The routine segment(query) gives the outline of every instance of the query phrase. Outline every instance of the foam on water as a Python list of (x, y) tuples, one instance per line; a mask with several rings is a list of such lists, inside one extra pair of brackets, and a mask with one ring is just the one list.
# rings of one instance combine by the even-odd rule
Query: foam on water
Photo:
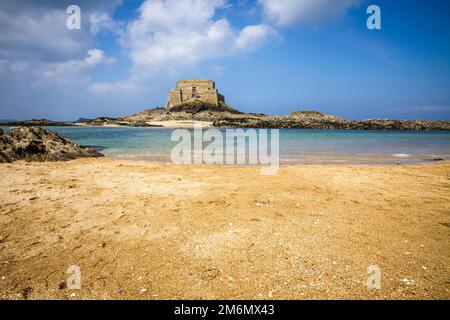
[(394, 157), (399, 158), (407, 158), (412, 156), (409, 154), (393, 154)]

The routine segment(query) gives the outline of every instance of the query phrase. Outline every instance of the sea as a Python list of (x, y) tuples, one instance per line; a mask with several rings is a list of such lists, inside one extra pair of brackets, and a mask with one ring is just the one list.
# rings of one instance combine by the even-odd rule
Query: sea
[[(279, 129), (279, 164), (411, 164), (446, 160), (450, 160), (450, 132), (446, 131), (369, 131), (335, 130)], [(178, 142), (172, 140), (172, 132), (177, 129), (157, 127), (101, 127), (82, 126), (78, 127), (46, 127), (71, 139), (78, 144), (95, 147), (107, 157), (139, 161), (162, 162), (171, 162), (171, 153)], [(8, 127), (1, 127), (6, 132), (10, 131)], [(225, 129), (219, 129), (225, 137)]]

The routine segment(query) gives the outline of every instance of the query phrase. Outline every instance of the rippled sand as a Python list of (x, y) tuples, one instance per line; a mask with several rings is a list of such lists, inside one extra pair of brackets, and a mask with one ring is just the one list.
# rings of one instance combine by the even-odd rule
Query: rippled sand
[[(260, 176), (260, 168), (252, 166), (180, 166), (105, 159), (78, 160), (65, 163), (0, 164), (0, 297), (4, 299), (82, 299), (86, 298), (139, 299), (242, 299), (310, 299), (335, 298), (356, 299), (371, 298), (450, 299), (450, 163), (398, 166), (300, 165), (282, 166), (276, 176)], [(69, 290), (65, 284), (67, 267), (78, 265), (81, 271), (81, 290)], [(366, 268), (377, 264), (381, 270), (381, 290), (369, 290), (366, 285), (369, 275)]]

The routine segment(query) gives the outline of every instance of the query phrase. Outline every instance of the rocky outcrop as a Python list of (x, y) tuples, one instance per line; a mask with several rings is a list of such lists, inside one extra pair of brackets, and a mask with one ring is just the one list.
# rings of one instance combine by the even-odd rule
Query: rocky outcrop
[(93, 126), (118, 126), (139, 127), (160, 127), (160, 126), (147, 123), (147, 122), (140, 119), (134, 119), (116, 118), (104, 117), (100, 117), (85, 123), (86, 125)]
[(17, 121), (2, 123), (0, 124), (7, 126), (72, 126), (75, 124), (66, 122), (53, 121), (46, 119), (33, 119), (31, 120), (21, 121)]
[(134, 123), (142, 123), (162, 121), (181, 120), (205, 121), (212, 122), (220, 119), (231, 118), (242, 115), (242, 113), (225, 104), (224, 102), (220, 102), (219, 106), (198, 100), (193, 100), (173, 106), (170, 110), (165, 108), (158, 108), (145, 110), (141, 112), (117, 119), (119, 123), (122, 122), (133, 124)]
[(293, 113), (289, 116), (275, 116), (249, 117), (245, 115), (241, 117), (223, 118), (213, 122), (213, 126), (222, 127), (266, 128), (287, 128), (310, 129), (358, 130), (450, 130), (450, 121), (403, 120), (375, 119), (362, 120), (362, 121), (347, 120), (333, 115), (327, 115), (314, 111), (302, 111)]
[(203, 104), (202, 105), (186, 106), (176, 111), (163, 108), (150, 109), (145, 111), (118, 119), (118, 123), (132, 123), (138, 121), (144, 123), (158, 121), (180, 120), (203, 121), (212, 122), (215, 127), (270, 128), (284, 128), (317, 129), (354, 130), (450, 130), (450, 121), (399, 120), (377, 119), (372, 119), (359, 121), (347, 120), (337, 116), (324, 114), (316, 111), (297, 111), (288, 116), (269, 116), (262, 114), (250, 114), (242, 113), (231, 108), (232, 111), (218, 111)]
[(234, 109), (225, 103), (226, 102), (219, 101), (219, 105), (217, 105), (199, 100), (193, 100), (191, 101), (187, 101), (176, 105), (171, 107), (169, 111), (173, 113), (182, 112), (193, 114), (204, 112), (216, 112), (221, 113), (225, 112), (234, 113), (241, 113)]
[[(377, 119), (370, 119), (359, 121), (347, 120), (337, 116), (324, 114), (317, 111), (297, 111), (288, 116), (269, 116), (262, 114), (249, 114), (240, 112), (227, 105), (223, 105), (219, 108), (215, 105), (193, 100), (176, 106), (170, 109), (162, 108), (149, 109), (138, 113), (118, 118), (100, 117), (81, 125), (103, 126), (159, 127), (154, 124), (163, 121), (199, 121), (210, 122), (216, 127), (268, 128), (326, 129), (347, 130), (450, 130), (450, 121), (403, 120)], [(74, 125), (73, 123), (65, 123), (52, 122), (44, 120), (34, 120), (17, 123), (10, 123), (11, 126), (22, 125), (28, 126), (33, 125), (39, 126)]]
[(91, 121), (94, 119), (85, 118), (81, 117), (77, 120), (73, 122), (76, 123), (86, 123)]
[(38, 127), (18, 127), (12, 129), (10, 133), (0, 135), (0, 162), (12, 162), (17, 160), (36, 161), (65, 161), (83, 157), (99, 157), (104, 156), (92, 148), (81, 146), (62, 136), (56, 133), (46, 129)]

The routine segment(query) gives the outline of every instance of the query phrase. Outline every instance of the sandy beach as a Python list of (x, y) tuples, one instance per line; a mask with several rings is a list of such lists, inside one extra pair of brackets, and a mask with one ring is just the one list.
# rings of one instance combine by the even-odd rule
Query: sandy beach
[[(74, 160), (69, 162), (0, 164), (0, 299), (343, 299), (450, 299), (450, 163), (442, 163), (407, 166), (344, 165), (334, 166), (300, 165), (282, 166), (276, 176), (261, 176), (259, 166), (232, 166), (180, 165), (134, 162), (103, 158)], [(71, 290), (64, 285), (67, 267), (78, 265), (81, 271), (81, 290)], [(381, 290), (369, 290), (366, 285), (369, 275), (366, 269), (371, 265), (378, 265), (381, 271)]]

